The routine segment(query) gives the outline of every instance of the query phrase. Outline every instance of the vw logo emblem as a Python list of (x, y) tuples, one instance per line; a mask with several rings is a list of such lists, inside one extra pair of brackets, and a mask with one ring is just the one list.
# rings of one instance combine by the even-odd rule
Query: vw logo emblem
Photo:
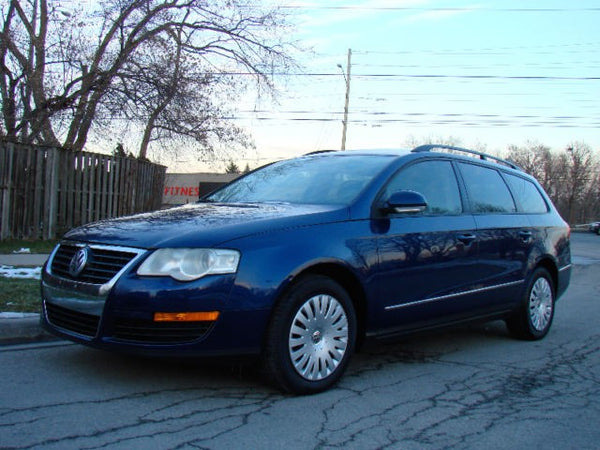
[(79, 276), (85, 267), (88, 261), (89, 255), (89, 247), (83, 247), (76, 252), (72, 258), (69, 265), (69, 274), (74, 278)]

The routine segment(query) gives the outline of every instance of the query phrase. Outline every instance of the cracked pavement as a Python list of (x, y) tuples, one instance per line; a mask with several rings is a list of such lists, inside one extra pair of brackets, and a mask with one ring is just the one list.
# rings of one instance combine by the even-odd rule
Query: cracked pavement
[(113, 448), (227, 449), (247, 448), (291, 449), (430, 449), (597, 448), (600, 432), (600, 365), (599, 296), (600, 238), (590, 235), (574, 235), (574, 253), (581, 251), (586, 263), (576, 265), (570, 288), (557, 304), (555, 320), (549, 335), (543, 341), (525, 342), (510, 338), (502, 322), (457, 328), (433, 335), (413, 337), (396, 343), (372, 345), (355, 355), (345, 376), (335, 388), (316, 396), (298, 397), (282, 395), (265, 384), (252, 365), (209, 361), (189, 362), (143, 359), (106, 353), (63, 341), (36, 344), (0, 347), (0, 448), (86, 449)]

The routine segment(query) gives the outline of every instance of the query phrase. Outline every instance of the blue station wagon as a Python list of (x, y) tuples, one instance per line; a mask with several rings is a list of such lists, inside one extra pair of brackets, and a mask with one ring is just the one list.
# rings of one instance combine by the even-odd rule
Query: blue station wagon
[(509, 331), (518, 338), (533, 340), (544, 338), (552, 325), (556, 300), (566, 291), (571, 275), (570, 230), (538, 183), (512, 163), (481, 153), (455, 147), (428, 145), (409, 151), (385, 150), (319, 152), (265, 166), (238, 179), (191, 205), (89, 224), (68, 232), (49, 258), (42, 275), (43, 324), (51, 333), (100, 349), (161, 356), (257, 355), (268, 377), (282, 390), (302, 395), (323, 391), (340, 379), (352, 355), (365, 339), (385, 339), (470, 321), (505, 319)]

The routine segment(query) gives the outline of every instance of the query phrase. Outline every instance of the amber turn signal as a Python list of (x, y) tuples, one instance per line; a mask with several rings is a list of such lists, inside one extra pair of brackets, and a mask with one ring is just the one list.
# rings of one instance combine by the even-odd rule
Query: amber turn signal
[(216, 321), (219, 316), (219, 311), (210, 311), (208, 312), (158, 312), (154, 313), (154, 322), (168, 322), (211, 321)]

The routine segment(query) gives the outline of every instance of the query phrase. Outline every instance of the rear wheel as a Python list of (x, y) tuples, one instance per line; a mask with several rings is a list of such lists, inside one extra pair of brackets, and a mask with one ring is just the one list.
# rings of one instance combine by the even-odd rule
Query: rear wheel
[(322, 391), (330, 387), (341, 377), (347, 366), (355, 345), (356, 335), (356, 318), (352, 302), (346, 291), (336, 282), (328, 277), (314, 275), (301, 278), (279, 302), (274, 311), (268, 332), (264, 355), (264, 365), (269, 375), (280, 388), (286, 391), (298, 394), (310, 394)]
[(551, 326), (554, 314), (555, 300), (555, 290), (552, 278), (546, 269), (540, 267), (533, 272), (529, 279), (528, 285), (519, 308), (506, 322), (510, 332), (517, 338), (529, 340), (535, 340), (543, 338), (548, 332)]

